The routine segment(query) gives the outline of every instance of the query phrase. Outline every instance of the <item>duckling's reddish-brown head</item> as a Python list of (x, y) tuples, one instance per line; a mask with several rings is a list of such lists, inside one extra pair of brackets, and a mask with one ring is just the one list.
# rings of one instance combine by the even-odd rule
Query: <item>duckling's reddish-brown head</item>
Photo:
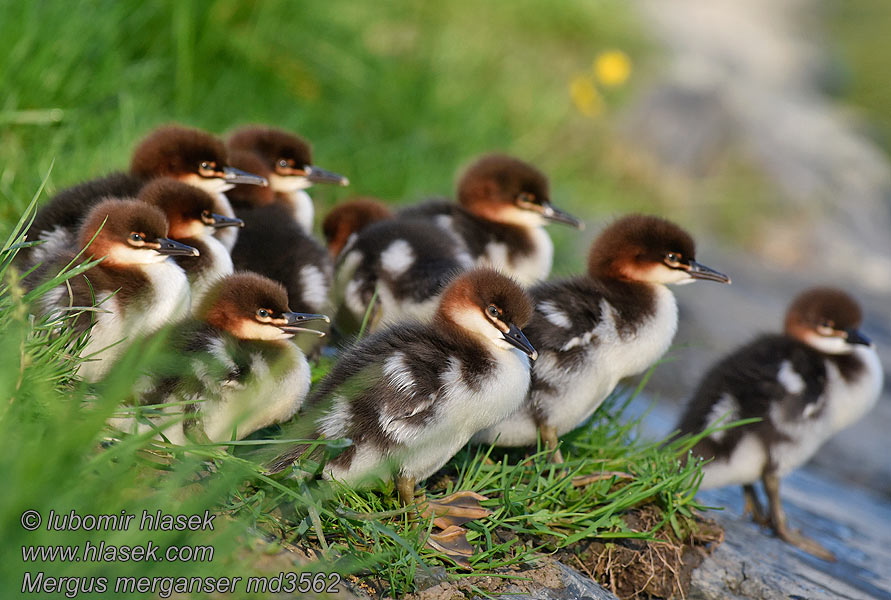
[(228, 145), (230, 149), (252, 152), (259, 155), (269, 173), (270, 186), (277, 192), (289, 192), (307, 188), (316, 183), (329, 183), (339, 185), (348, 185), (347, 178), (313, 165), (310, 145), (300, 137), (283, 130), (256, 125), (238, 128), (229, 136)]
[(513, 280), (492, 269), (486, 268), (477, 268), (461, 274), (452, 281), (443, 293), (435, 318), (434, 323), (486, 341), (503, 350), (519, 349), (535, 360), (538, 354), (521, 330), (531, 319), (533, 309), (531, 300), (526, 292)]
[(582, 228), (583, 224), (580, 220), (557, 208), (550, 201), (548, 181), (544, 174), (530, 164), (506, 155), (492, 154), (480, 158), (464, 171), (457, 184), (458, 199), (462, 206), (475, 215), (491, 221), (528, 227), (537, 227), (549, 222), (558, 222)]
[(281, 284), (258, 274), (250, 272), (239, 272), (223, 278), (210, 290), (198, 311), (200, 318), (209, 324), (238, 338), (248, 340), (286, 340), (301, 331), (310, 331), (321, 336), (321, 332), (300, 327), (303, 323), (315, 320), (329, 321), (327, 316), (292, 312), (289, 308), (287, 292)]
[(334, 257), (338, 256), (347, 242), (350, 236), (361, 231), (369, 225), (392, 217), (392, 211), (378, 199), (370, 197), (359, 197), (341, 203), (336, 206), (327, 214), (322, 226), (323, 233), (327, 242), (329, 253)]
[(134, 151), (131, 160), (131, 172), (134, 176), (147, 180), (162, 176), (172, 177), (214, 193), (225, 191), (236, 183), (248, 183), (258, 185), (267, 185), (264, 179), (248, 172), (241, 172), (228, 166), (226, 148), (222, 141), (210, 134), (201, 130), (174, 125), (168, 125), (156, 129), (140, 142)]
[(794, 337), (824, 353), (831, 354), (849, 354), (859, 345), (870, 345), (870, 340), (858, 330), (862, 322), (862, 311), (856, 300), (840, 289), (828, 287), (818, 287), (807, 290), (796, 297), (788, 308), (785, 319), (784, 328), (787, 335)]
[(161, 209), (166, 216), (169, 225), (168, 236), (174, 239), (197, 238), (212, 234), (215, 229), (232, 226), (243, 226), (241, 219), (227, 217), (214, 213), (214, 198), (201, 189), (169, 177), (163, 177), (153, 180), (141, 189), (138, 199)]
[(88, 246), (87, 254), (97, 257), (105, 256), (104, 266), (131, 266), (149, 264), (162, 261), (172, 255), (197, 256), (199, 252), (194, 248), (168, 239), (168, 223), (164, 214), (159, 208), (138, 200), (106, 199), (92, 208), (85, 219), (79, 231), (79, 241), (82, 246)]
[(728, 277), (695, 261), (695, 243), (688, 233), (674, 223), (658, 217), (643, 215), (630, 215), (619, 219), (605, 229), (592, 244), (588, 260), (588, 273), (592, 278), (664, 284), (686, 283), (699, 279), (730, 283)]

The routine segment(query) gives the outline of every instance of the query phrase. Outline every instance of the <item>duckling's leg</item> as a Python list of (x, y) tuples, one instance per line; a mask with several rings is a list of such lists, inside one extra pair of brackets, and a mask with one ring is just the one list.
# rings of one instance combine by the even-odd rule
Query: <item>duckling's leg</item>
[(836, 561), (835, 556), (816, 541), (806, 537), (799, 532), (792, 530), (788, 527), (785, 514), (782, 508), (779, 493), (779, 478), (774, 472), (766, 472), (762, 478), (768, 500), (770, 513), (770, 521), (778, 537), (812, 555), (827, 561)]
[(553, 462), (559, 464), (563, 464), (564, 460), (561, 452), (559, 448), (559, 443), (556, 426), (541, 424), (540, 423), (539, 428), (540, 435), (542, 440), (548, 449), (553, 451), (552, 458)]
[(770, 523), (770, 519), (758, 497), (754, 485), (750, 484), (746, 484), (742, 486), (744, 498), (744, 502), (743, 515), (751, 514), (754, 522), (761, 526), (768, 526)]

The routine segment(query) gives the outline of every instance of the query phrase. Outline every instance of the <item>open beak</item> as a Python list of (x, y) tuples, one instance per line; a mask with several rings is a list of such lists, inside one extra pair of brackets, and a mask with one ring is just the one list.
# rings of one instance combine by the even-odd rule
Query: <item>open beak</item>
[(508, 332), (502, 334), (505, 340), (522, 351), (529, 356), (532, 360), (536, 360), (538, 356), (537, 352), (519, 327), (512, 323), (510, 323)]
[(348, 178), (337, 173), (323, 169), (317, 166), (309, 165), (304, 168), (307, 180), (313, 183), (321, 183), (332, 184), (342, 186), (348, 186), (350, 182)]
[(286, 319), (286, 324), (277, 326), (283, 331), (287, 333), (291, 333), (308, 332), (316, 334), (320, 337), (324, 337), (325, 333), (317, 330), (300, 327), (299, 325), (306, 322), (320, 320), (330, 323), (330, 319), (327, 315), (290, 312), (286, 312), (281, 315)]
[(210, 226), (216, 229), (234, 226), (240, 227), (244, 227), (244, 223), (241, 219), (233, 217), (229, 217), (214, 213), (211, 213), (212, 222)]
[(227, 166), (223, 170), (225, 182), (226, 181), (233, 184), (244, 184), (257, 185), (265, 187), (268, 186), (268, 182), (266, 178), (232, 167)]
[(688, 274), (694, 279), (699, 279), (719, 282), (728, 284), (732, 283), (730, 277), (695, 261), (691, 260), (689, 264)]
[(155, 249), (159, 254), (170, 256), (191, 256), (196, 257), (200, 255), (199, 250), (195, 248), (167, 238), (157, 238), (155, 243), (159, 244), (159, 248)]
[(542, 216), (547, 220), (552, 222), (565, 224), (581, 230), (585, 227), (584, 222), (570, 214), (554, 206), (549, 202), (542, 204)]
[(869, 346), (872, 344), (871, 340), (865, 335), (855, 328), (851, 328), (846, 330), (847, 335), (846, 340), (849, 344), (859, 344)]

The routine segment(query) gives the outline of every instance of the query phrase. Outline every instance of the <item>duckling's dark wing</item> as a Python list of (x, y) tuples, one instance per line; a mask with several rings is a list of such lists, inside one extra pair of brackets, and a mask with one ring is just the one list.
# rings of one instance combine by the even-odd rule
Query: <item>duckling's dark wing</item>
[(297, 224), (286, 208), (276, 205), (240, 209), (237, 214), (245, 223), (231, 254), (236, 270), (254, 271), (281, 283), (287, 290), (291, 310), (298, 312), (317, 313), (325, 311), (332, 280), (333, 265), (327, 250)]
[[(462, 251), (450, 234), (430, 222), (414, 218), (399, 217), (370, 225), (359, 234), (353, 247), (362, 253), (363, 260), (356, 269), (354, 279), (361, 282), (360, 290), (373, 292), (377, 280), (385, 281), (397, 298), (421, 302), (439, 294), (452, 278), (465, 267), (461, 260)], [(396, 243), (404, 244), (411, 255), (405, 271), (394, 273), (387, 269), (383, 256)]]
[(76, 240), (76, 232), (83, 219), (92, 207), (102, 200), (109, 197), (122, 198), (135, 197), (142, 186), (142, 181), (125, 173), (118, 172), (67, 188), (59, 192), (39, 209), (28, 232), (28, 241), (41, 239), (45, 240), (45, 244), (28, 249), (17, 259), (28, 265), (41, 261), (62, 249), (75, 246)]
[[(428, 395), (435, 392), (435, 381), (416, 381), (417, 385), (400, 388), (392, 372), (393, 360), (395, 356), (412, 355), (417, 359), (423, 360), (424, 355), (438, 354), (430, 339), (436, 339), (427, 328), (414, 323), (413, 326), (399, 325), (385, 329), (366, 338), (347, 350), (310, 396), (306, 403), (308, 407), (319, 405), (332, 396), (341, 394), (348, 398), (356, 398), (389, 388), (410, 400), (419, 395)], [(386, 375), (388, 360), (391, 374)], [(413, 405), (407, 411), (415, 410)]]
[(781, 427), (803, 419), (817, 418), (823, 409), (826, 369), (823, 361), (817, 352), (794, 339), (779, 335), (766, 335), (757, 339), (721, 360), (707, 372), (677, 426), (681, 434), (701, 432), (726, 413), (722, 425), (739, 419), (760, 418), (761, 422), (735, 428), (703, 438), (696, 450), (697, 454), (704, 456), (720, 456), (729, 453), (745, 433), (754, 432), (768, 444), (785, 438)]

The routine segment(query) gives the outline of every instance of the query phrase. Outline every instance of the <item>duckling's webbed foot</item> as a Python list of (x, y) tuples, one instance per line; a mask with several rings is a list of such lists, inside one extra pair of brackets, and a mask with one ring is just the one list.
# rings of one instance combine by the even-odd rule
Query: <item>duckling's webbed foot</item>
[(443, 554), (460, 566), (470, 568), (469, 558), (474, 555), (474, 550), (466, 538), (467, 529), (457, 526), (451, 526), (437, 534), (430, 534), (427, 540), (427, 545)]
[(431, 515), (435, 516), (433, 523), (438, 527), (445, 530), (462, 525), (470, 521), (487, 517), (491, 515), (491, 511), (481, 506), (480, 502), (489, 498), (471, 491), (458, 491), (437, 501), (421, 500), (418, 504), (422, 516), (427, 517)]
[(799, 532), (785, 527), (781, 529), (775, 528), (776, 533), (778, 537), (788, 543), (797, 547), (811, 555), (829, 562), (834, 562), (837, 560), (834, 554), (828, 550), (816, 541), (803, 535)]
[(767, 473), (762, 478), (769, 504), (771, 526), (779, 538), (791, 544), (816, 557), (832, 562), (836, 560), (834, 554), (815, 541), (788, 527), (785, 514), (782, 508), (779, 496), (779, 477), (772, 473)]

